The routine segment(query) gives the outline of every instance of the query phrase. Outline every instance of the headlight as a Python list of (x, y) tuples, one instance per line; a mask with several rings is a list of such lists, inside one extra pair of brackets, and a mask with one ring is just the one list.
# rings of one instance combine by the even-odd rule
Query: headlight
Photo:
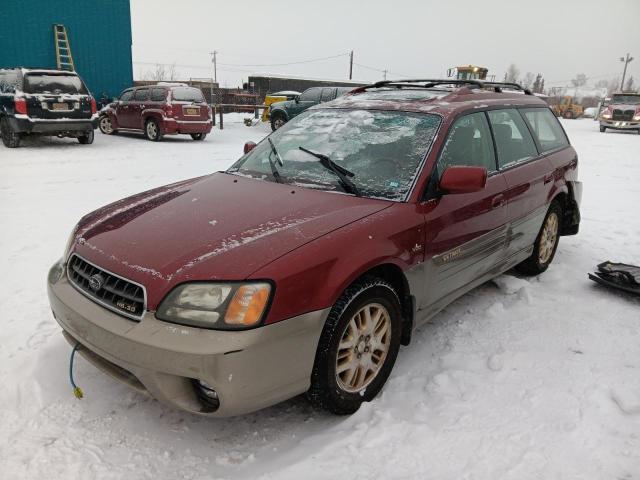
[(607, 112), (601, 114), (602, 118), (608, 119), (612, 118), (612, 117), (611, 113), (605, 113)]
[(634, 121), (640, 121), (640, 113), (637, 113), (633, 118)]
[(167, 295), (157, 310), (156, 317), (161, 320), (204, 328), (227, 330), (234, 330), (250, 328), (260, 323), (266, 310), (271, 292), (271, 284), (263, 282), (255, 283), (189, 283), (178, 286)]
[(74, 244), (75, 239), (78, 229), (78, 225), (76, 225), (72, 230), (72, 231), (67, 241), (64, 252), (63, 257), (63, 262), (67, 263), (66, 262), (69, 255)]

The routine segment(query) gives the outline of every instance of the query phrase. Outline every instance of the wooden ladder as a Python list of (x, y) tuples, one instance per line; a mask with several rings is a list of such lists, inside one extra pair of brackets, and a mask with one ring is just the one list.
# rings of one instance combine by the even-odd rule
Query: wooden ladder
[(61, 24), (54, 24), (54, 42), (56, 54), (56, 59), (57, 69), (60, 70), (75, 71), (75, 67), (65, 26)]

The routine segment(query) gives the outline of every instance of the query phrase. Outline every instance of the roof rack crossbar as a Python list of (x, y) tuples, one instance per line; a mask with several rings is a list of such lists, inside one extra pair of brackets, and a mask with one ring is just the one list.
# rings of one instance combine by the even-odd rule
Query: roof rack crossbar
[(391, 87), (400, 88), (432, 88), (439, 85), (450, 85), (471, 86), (475, 88), (493, 88), (495, 92), (500, 93), (503, 88), (513, 89), (521, 91), (525, 94), (532, 95), (531, 91), (516, 83), (510, 82), (497, 82), (472, 79), (402, 79), (398, 80), (385, 80), (376, 82), (372, 84), (361, 87), (355, 90), (361, 92), (373, 88)]

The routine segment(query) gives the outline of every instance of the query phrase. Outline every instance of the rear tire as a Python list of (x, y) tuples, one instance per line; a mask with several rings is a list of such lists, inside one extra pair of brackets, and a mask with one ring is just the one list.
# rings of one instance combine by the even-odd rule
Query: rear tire
[(313, 405), (340, 415), (355, 413), (363, 402), (371, 401), (383, 387), (392, 370), (399, 350), (402, 326), (401, 308), (398, 296), (393, 287), (385, 281), (376, 277), (365, 277), (347, 288), (334, 305), (325, 323), (318, 346), (311, 378), (311, 386), (306, 395)]
[(89, 130), (86, 134), (78, 137), (77, 138), (80, 144), (86, 145), (87, 144), (92, 144), (94, 140), (94, 132), (93, 130)]
[(159, 141), (162, 139), (163, 135), (159, 125), (157, 121), (153, 119), (150, 119), (145, 122), (145, 126), (144, 133), (146, 138), (151, 141)]
[(196, 141), (201, 141), (205, 139), (207, 135), (206, 133), (193, 133), (195, 134), (191, 134), (191, 138)]
[(570, 110), (564, 111), (563, 118), (568, 119), (573, 119), (574, 117), (574, 115), (572, 111)]
[[(601, 133), (605, 133), (606, 131), (606, 127), (602, 126), (600, 126), (599, 129)], [(639, 132), (640, 134), (640, 129)]]
[(7, 119), (3, 117), (0, 121), (0, 135), (2, 139), (3, 144), (8, 148), (15, 148), (19, 147), (21, 139), (21, 135), (18, 133), (13, 131), (10, 126)]
[(553, 201), (548, 210), (540, 230), (536, 238), (533, 251), (530, 257), (515, 267), (518, 272), (527, 275), (537, 275), (545, 272), (553, 260), (558, 246), (561, 231), (562, 209), (558, 201)]

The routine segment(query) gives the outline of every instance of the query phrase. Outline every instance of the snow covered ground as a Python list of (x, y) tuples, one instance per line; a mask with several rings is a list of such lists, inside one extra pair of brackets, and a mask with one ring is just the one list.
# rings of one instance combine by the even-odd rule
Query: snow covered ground
[(83, 146), (72, 140), (50, 139), (31, 141), (16, 151), (0, 147), (0, 313), (0, 479), (99, 479), (332, 478), (506, 479), (638, 479), (640, 474), (640, 300), (605, 290), (588, 281), (586, 275), (598, 263), (608, 259), (640, 264), (640, 135), (598, 132), (597, 123), (587, 119), (563, 122), (580, 157), (580, 173), (585, 185), (581, 234), (562, 238), (554, 263), (546, 274), (529, 280), (506, 274), (460, 298), (415, 335), (412, 345), (402, 349), (391, 378), (380, 396), (351, 417), (335, 417), (315, 411), (301, 398), (243, 417), (228, 419), (208, 419), (174, 411), (133, 392), (79, 359), (75, 377), (86, 393), (83, 400), (74, 399), (67, 375), (69, 348), (49, 310), (45, 287), (46, 270), (62, 253), (69, 231), (82, 214), (125, 195), (224, 168), (240, 156), (244, 140), (258, 140), (269, 131), (265, 125), (246, 128), (238, 115), (225, 118), (225, 131), (217, 130), (203, 142), (194, 142), (188, 137), (169, 137), (157, 144), (134, 135), (108, 137), (97, 133), (94, 146)]

